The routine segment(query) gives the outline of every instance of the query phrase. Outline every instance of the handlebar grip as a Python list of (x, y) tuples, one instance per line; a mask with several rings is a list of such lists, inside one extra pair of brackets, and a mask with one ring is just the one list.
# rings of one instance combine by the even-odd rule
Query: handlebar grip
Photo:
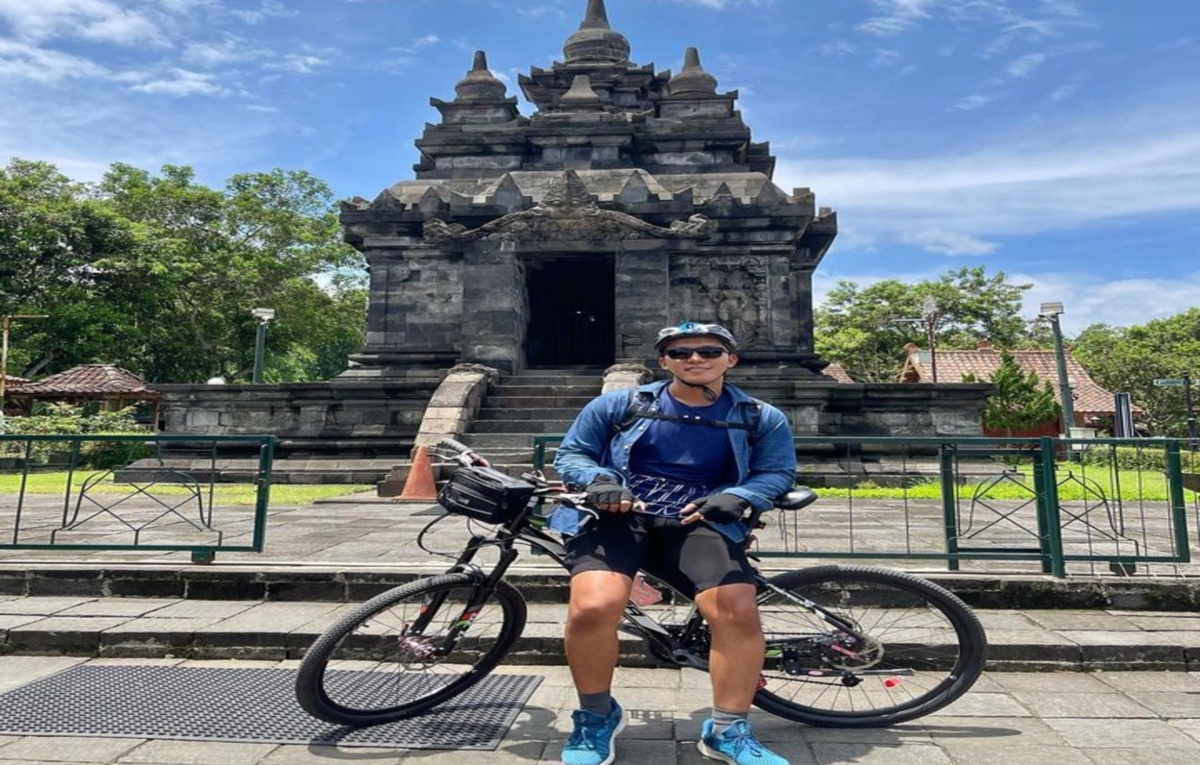
[(472, 453), (471, 449), (465, 445), (451, 438), (447, 437), (438, 441), (437, 446), (446, 448), (458, 454), (468, 454)]

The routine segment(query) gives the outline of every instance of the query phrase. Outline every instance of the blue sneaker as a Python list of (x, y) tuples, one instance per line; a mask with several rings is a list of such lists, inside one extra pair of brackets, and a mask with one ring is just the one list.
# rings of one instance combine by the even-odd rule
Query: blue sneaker
[(755, 737), (747, 720), (739, 720), (718, 735), (714, 734), (714, 721), (710, 719), (704, 722), (698, 748), (705, 757), (725, 762), (731, 765), (789, 765), (788, 761), (767, 749)]
[(575, 710), (572, 715), (574, 730), (564, 746), (561, 759), (563, 765), (610, 765), (615, 759), (614, 739), (626, 724), (626, 716), (621, 706), (614, 699), (612, 711), (606, 718), (583, 710)]

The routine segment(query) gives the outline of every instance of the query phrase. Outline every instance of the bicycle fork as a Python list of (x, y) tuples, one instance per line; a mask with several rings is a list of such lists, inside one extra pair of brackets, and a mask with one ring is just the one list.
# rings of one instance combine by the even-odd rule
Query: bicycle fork
[[(470, 563), (486, 539), (475, 535), (447, 573), (464, 573), (479, 577), (479, 582), (473, 589), (471, 595), (438, 647), (429, 646), (429, 658), (436, 656), (449, 656), (464, 633), (468, 631), (512, 563), (518, 557), (518, 553), (512, 546), (504, 547), (497, 565), (485, 579), (481, 571)], [(405, 632), (403, 640), (411, 640), (422, 635), (445, 605), (447, 592), (427, 597), (416, 618)]]

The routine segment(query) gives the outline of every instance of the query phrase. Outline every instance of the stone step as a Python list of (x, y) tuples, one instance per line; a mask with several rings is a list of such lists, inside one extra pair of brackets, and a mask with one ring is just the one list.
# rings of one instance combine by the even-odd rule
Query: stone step
[(520, 408), (573, 408), (577, 411), (582, 408), (596, 396), (592, 395), (541, 395), (525, 396), (527, 395), (497, 397), (493, 394), (488, 397), (489, 404), (495, 405), (497, 401), (502, 401), (505, 407)]
[(506, 399), (514, 397), (579, 397), (584, 396), (592, 398), (599, 394), (599, 387), (556, 384), (534, 385), (518, 385), (504, 384), (494, 389), (488, 396), (489, 401), (497, 399)]
[(601, 389), (603, 384), (603, 377), (598, 375), (593, 377), (567, 374), (547, 373), (549, 374), (521, 374), (502, 378), (498, 386), (504, 387), (510, 384), (525, 385), (559, 385), (566, 384), (576, 386), (588, 386), (598, 393)]
[(478, 420), (471, 425), (470, 432), (475, 433), (536, 433), (546, 435), (564, 435), (574, 421), (570, 419), (550, 420), (518, 419), (507, 418), (503, 419), (494, 419)]
[(461, 441), (467, 445), (476, 449), (486, 458), (491, 459), (500, 453), (513, 454), (523, 452), (523, 456), (528, 459), (532, 457), (533, 443), (535, 438), (546, 434), (532, 433), (467, 433), (462, 436)]
[[(265, 659), (299, 659), (322, 632), (356, 608), (359, 603), (324, 600), (279, 601), (129, 597), (57, 597), (21, 597), (0, 602), (0, 612), (11, 624), (0, 637), (1, 653), (24, 655), (63, 655), (120, 658)], [(1104, 630), (1116, 617), (1104, 611), (1070, 612), (975, 609), (989, 637), (988, 670), (1196, 671), (1200, 663), (1193, 632), (1184, 627), (1118, 631)], [(563, 603), (529, 602), (526, 626), (504, 664), (564, 664), (562, 632), (566, 608)], [(655, 666), (659, 663), (647, 654), (641, 639), (621, 632), (619, 639), (622, 666)], [(682, 620), (687, 614), (659, 613), (667, 609), (649, 608), (656, 616)], [(1157, 626), (1163, 619), (1139, 614), (1137, 618)]]
[(488, 406), (480, 409), (477, 416), (476, 421), (494, 420), (523, 421), (551, 420), (572, 422), (580, 410), (573, 408), (532, 408), (496, 407)]
[(538, 366), (525, 369), (513, 376), (562, 375), (603, 377), (605, 371), (605, 367), (587, 366)]

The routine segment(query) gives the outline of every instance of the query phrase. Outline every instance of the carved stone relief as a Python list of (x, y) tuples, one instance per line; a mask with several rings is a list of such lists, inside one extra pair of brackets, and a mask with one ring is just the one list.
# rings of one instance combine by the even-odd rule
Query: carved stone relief
[(460, 224), (450, 224), (437, 218), (430, 219), (424, 226), (425, 241), (439, 244), (482, 240), (497, 241), (550, 241), (617, 240), (652, 238), (671, 239), (706, 239), (716, 231), (716, 223), (702, 215), (692, 215), (687, 222), (677, 221), (665, 228), (649, 224), (634, 216), (600, 208), (576, 172), (568, 170), (556, 181), (542, 201), (532, 209), (507, 215), (471, 231)]
[(733, 332), (742, 347), (762, 347), (770, 345), (770, 292), (768, 286), (768, 262), (762, 258), (717, 256), (691, 259), (689, 271), (697, 276), (691, 302), (697, 317), (710, 317)]

